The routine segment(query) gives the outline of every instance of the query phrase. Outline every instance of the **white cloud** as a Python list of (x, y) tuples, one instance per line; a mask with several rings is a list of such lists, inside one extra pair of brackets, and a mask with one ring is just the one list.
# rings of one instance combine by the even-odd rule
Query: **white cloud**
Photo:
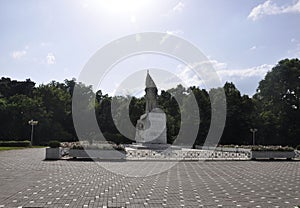
[[(247, 78), (256, 77), (263, 78), (266, 74), (267, 72), (271, 70), (274, 65), (264, 64), (257, 66), (248, 68), (240, 69), (229, 69), (227, 63), (217, 61), (217, 60), (212, 59), (208, 60), (210, 61), (199, 63), (200, 70), (202, 71), (204, 76), (210, 75), (214, 74), (206, 71), (205, 70), (205, 69), (210, 70), (212, 69), (210, 67), (206, 67), (207, 65), (205, 64), (211, 64), (217, 73), (223, 81), (232, 81), (236, 79), (243, 79)], [(194, 84), (201, 83), (201, 81), (199, 77), (188, 67), (184, 67), (180, 65), (177, 67), (181, 70), (180, 74), (184, 79), (188, 80)]]
[(217, 61), (217, 60), (210, 59), (209, 62), (213, 65), (214, 69), (218, 71), (218, 70), (222, 70), (227, 68), (227, 63)]
[(182, 12), (185, 6), (185, 4), (181, 2), (178, 2), (175, 6), (170, 8), (167, 13), (162, 15), (164, 17), (172, 17), (174, 15), (178, 14)]
[[(169, 89), (175, 87), (179, 84), (181, 84), (185, 87), (198, 86), (203, 89), (210, 90), (210, 89), (223, 86), (225, 82), (233, 82), (241, 92), (249, 95), (253, 95), (258, 86), (258, 82), (264, 78), (268, 71), (272, 71), (271, 70), (275, 65), (264, 64), (252, 67), (247, 68), (233, 69), (229, 68), (227, 63), (216, 61), (218, 60), (208, 59), (210, 60), (188, 65), (179, 64), (174, 75), (167, 78), (164, 83), (167, 87), (164, 89)], [(195, 73), (199, 71), (199, 74)], [(211, 67), (212, 64), (213, 70)]]
[(267, 0), (262, 4), (260, 4), (253, 8), (249, 15), (248, 14), (248, 19), (253, 19), (251, 20), (255, 21), (267, 15), (273, 15), (289, 13), (300, 13), (300, 0), (297, 0), (294, 4), (286, 6), (279, 6), (271, 0)]
[(190, 66), (182, 65), (181, 64), (177, 66), (178, 72), (178, 77), (188, 86), (199, 86), (202, 88), (211, 89), (209, 88), (219, 87), (220, 85), (220, 78), (216, 72), (218, 70), (222, 70), (227, 68), (227, 64), (225, 63), (219, 62), (215, 60), (208, 60), (200, 62), (196, 63), (190, 64), (188, 65)]
[(13, 51), (11, 55), (13, 59), (19, 59), (26, 55), (27, 53), (27, 51), (26, 50), (22, 50), (20, 51)]
[(257, 49), (257, 47), (256, 46), (252, 46), (250, 49), (251, 51), (252, 49), (252, 51)]
[[(209, 58), (209, 63), (211, 64), (223, 81), (232, 81), (236, 79), (243, 79), (247, 78), (256, 77), (263, 78), (267, 72), (271, 70), (274, 65), (264, 64), (261, 65), (248, 68), (238, 69), (231, 69), (229, 68), (227, 63), (218, 61), (218, 60), (213, 59)], [(204, 63), (205, 62), (201, 63), (204, 64)]]
[(182, 12), (185, 6), (182, 2), (179, 2), (175, 7), (174, 6), (172, 10), (175, 12)]
[[(238, 85), (241, 85), (241, 87), (246, 93), (251, 94), (255, 91), (257, 83), (253, 80), (259, 80), (263, 79), (267, 72), (271, 70), (275, 65), (264, 64), (257, 66), (247, 68), (235, 69), (230, 69), (227, 63), (217, 61), (217, 60), (210, 59), (210, 60), (190, 65), (190, 67), (182, 64), (177, 65), (176, 75), (169, 77), (166, 81), (166, 83), (173, 87), (179, 84), (183, 84), (185, 87), (192, 86), (198, 86), (201, 88), (209, 89), (217, 87), (224, 84), (226, 81), (233, 82)], [(195, 73), (195, 70), (200, 72), (200, 74)], [(214, 70), (209, 66), (213, 66)], [(196, 67), (194, 71), (192, 68)]]
[(217, 72), (222, 78), (222, 80), (227, 81), (239, 80), (247, 78), (255, 77), (262, 78), (266, 75), (266, 73), (272, 69), (273, 65), (265, 64), (263, 64), (261, 65), (249, 68), (241, 69), (227, 69), (217, 70)]
[(56, 63), (56, 59), (54, 55), (52, 53), (48, 53), (47, 58), (46, 56), (47, 62), (47, 64), (52, 65), (50, 64), (55, 64)]
[(203, 84), (203, 82), (197, 74), (190, 68), (184, 65), (181, 64), (176, 67), (180, 70), (180, 73), (178, 75), (179, 78), (184, 82), (186, 86), (199, 86)]
[(167, 30), (166, 33), (172, 35), (182, 35), (184, 32), (181, 30)]

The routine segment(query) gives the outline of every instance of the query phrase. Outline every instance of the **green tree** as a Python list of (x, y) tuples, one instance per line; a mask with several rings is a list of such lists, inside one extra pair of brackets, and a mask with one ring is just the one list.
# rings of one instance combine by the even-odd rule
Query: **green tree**
[(191, 87), (191, 89), (193, 93), (198, 104), (200, 116), (200, 124), (198, 133), (197, 138), (195, 142), (195, 145), (203, 145), (206, 139), (210, 125), (211, 113), (211, 105), (209, 96), (208, 92), (204, 89), (202, 89), (202, 90), (197, 87), (193, 86), (195, 87)]
[(254, 105), (251, 99), (246, 95), (241, 96), (240, 91), (236, 88), (234, 84), (226, 82), (224, 86), (225, 95), (226, 95), (227, 106), (227, 110), (226, 121), (224, 131), (220, 143), (223, 144), (251, 144), (251, 135), (249, 131), (253, 124), (252, 118), (252, 114), (254, 111)]
[(10, 78), (6, 78), (2, 77), (0, 81), (0, 97), (5, 97), (7, 98), (11, 96), (19, 94), (26, 95), (30, 97), (31, 97), (35, 86), (35, 83), (28, 79), (25, 81), (21, 81), (11, 80)]
[(264, 139), (267, 144), (291, 144), (295, 145), (299, 143), (300, 131), (299, 127), (300, 125), (300, 109), (299, 111), (300, 103), (300, 61), (297, 59), (284, 59), (279, 62), (265, 77), (259, 84), (256, 95), (254, 97), (260, 104), (258, 111), (261, 120), (261, 124), (260, 128)]
[(54, 82), (54, 81), (46, 85), (41, 85), (35, 90), (34, 94), (36, 100), (41, 100), (44, 106), (49, 117), (47, 120), (42, 118), (39, 122), (40, 126), (45, 126), (45, 128), (51, 129), (51, 132), (47, 131), (40, 131), (38, 132), (43, 142), (47, 142), (50, 140), (56, 140), (67, 141), (72, 140), (74, 136), (70, 130), (70, 125), (72, 125), (71, 108), (71, 96), (63, 83)]
[[(5, 107), (6, 112), (1, 120), (4, 121), (2, 124), (5, 130), (1, 132), (1, 137), (8, 140), (21, 140), (30, 139), (30, 127), (27, 122), (32, 119), (37, 120), (48, 119), (49, 117), (41, 101), (29, 97), (25, 95), (18, 95), (18, 94), (8, 98), (6, 103), (2, 103), (2, 107)], [(36, 139), (34, 143), (38, 143), (38, 139)]]
[(171, 144), (173, 143), (177, 136), (179, 132), (181, 123), (181, 118), (180, 107), (183, 103), (183, 98), (182, 96), (185, 90), (181, 85), (174, 88), (170, 89), (166, 91), (162, 90), (160, 95), (158, 97), (158, 103), (160, 108), (166, 113), (167, 121), (167, 142)]

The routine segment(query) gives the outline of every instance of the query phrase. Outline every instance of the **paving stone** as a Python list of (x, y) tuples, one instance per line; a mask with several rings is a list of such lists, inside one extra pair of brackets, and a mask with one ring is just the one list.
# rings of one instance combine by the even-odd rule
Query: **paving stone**
[[(45, 149), (25, 149), (21, 150), (5, 151), (0, 152), (0, 207), (121, 207), (225, 207), (294, 207), (300, 204), (300, 162), (287, 161), (273, 162), (243, 161), (189, 161), (179, 162), (174, 165), (164, 167), (167, 162), (150, 161), (146, 163), (142, 161), (116, 162), (72, 161), (63, 160), (53, 161), (44, 161)], [(159, 174), (143, 177), (129, 177), (121, 174), (127, 171), (138, 172), (158, 172)], [(116, 173), (120, 170), (120, 174)]]

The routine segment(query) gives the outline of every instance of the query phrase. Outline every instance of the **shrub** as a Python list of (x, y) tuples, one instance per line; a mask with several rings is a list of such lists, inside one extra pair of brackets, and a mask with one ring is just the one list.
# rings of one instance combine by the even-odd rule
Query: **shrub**
[(82, 150), (85, 148), (81, 145), (79, 144), (73, 144), (71, 147), (71, 149), (75, 149)]
[(87, 144), (73, 143), (71, 144), (70, 148), (73, 149), (84, 150), (82, 149), (89, 150), (110, 150), (125, 151), (125, 149), (124, 145), (119, 144), (119, 145), (114, 144), (110, 142), (102, 144), (93, 144), (91, 145)]
[(120, 144), (118, 145), (114, 145), (113, 148), (118, 151), (125, 152), (126, 151), (124, 146)]
[(31, 142), (26, 140), (27, 141), (0, 141), (0, 146), (3, 147), (29, 147), (31, 146)]
[(283, 146), (254, 146), (250, 149), (253, 151), (293, 151), (294, 149), (294, 148), (287, 146), (281, 147)]
[(49, 144), (50, 148), (57, 148), (61, 146), (60, 142), (58, 141), (50, 141)]
[(88, 150), (111, 150), (114, 148), (110, 146), (96, 145), (82, 145), (78, 144), (80, 145), (76, 144), (78, 145), (74, 145), (70, 148), (72, 149), (76, 149), (83, 150), (83, 149)]

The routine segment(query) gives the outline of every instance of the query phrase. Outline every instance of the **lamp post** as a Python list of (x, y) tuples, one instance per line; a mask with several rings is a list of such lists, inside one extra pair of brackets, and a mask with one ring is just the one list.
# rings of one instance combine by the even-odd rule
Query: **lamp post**
[(253, 137), (252, 136), (253, 141), (253, 145), (255, 145), (255, 133), (259, 130), (255, 128), (251, 128), (250, 131), (251, 133), (252, 131)]
[(33, 145), (33, 138), (34, 126), (38, 124), (38, 121), (33, 120), (32, 118), (29, 122), (28, 120), (28, 124), (31, 125), (31, 145)]

